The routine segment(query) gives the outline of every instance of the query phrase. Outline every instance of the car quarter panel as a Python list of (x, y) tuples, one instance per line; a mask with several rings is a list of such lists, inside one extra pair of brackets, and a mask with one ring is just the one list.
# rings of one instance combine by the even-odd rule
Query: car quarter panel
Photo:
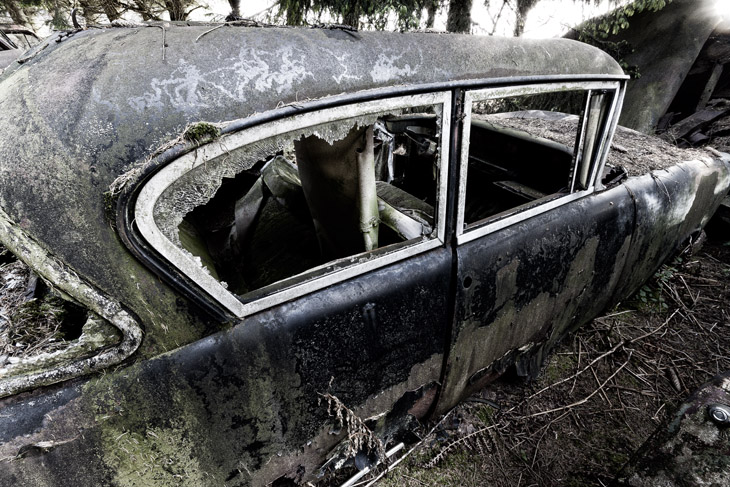
[[(406, 414), (423, 418), (435, 395), (443, 360), (451, 251), (441, 247), (396, 264), (254, 315), (236, 326), (159, 357), (46, 395), (37, 406), (33, 397), (16, 399), (7, 411), (23, 414), (0, 415), (0, 458), (4, 459), (0, 483), (13, 482), (17, 485), (180, 485), (267, 485), (286, 472), (301, 480), (315, 475), (321, 459), (346, 433), (329, 413), (326, 394), (331, 394), (362, 418), (379, 417), (375, 427), (408, 421)], [(377, 431), (387, 439), (389, 431)], [(63, 468), (42, 468), (62, 464)]]
[(614, 294), (613, 302), (626, 298), (636, 291), (657, 268), (670, 257), (680, 251), (688, 244), (691, 237), (697, 237), (700, 231), (708, 222), (730, 187), (730, 156), (724, 156), (684, 162), (664, 170), (657, 170), (643, 176), (630, 179), (625, 184), (626, 189), (635, 201), (636, 211), (636, 226), (632, 243), (632, 250), (619, 286)]

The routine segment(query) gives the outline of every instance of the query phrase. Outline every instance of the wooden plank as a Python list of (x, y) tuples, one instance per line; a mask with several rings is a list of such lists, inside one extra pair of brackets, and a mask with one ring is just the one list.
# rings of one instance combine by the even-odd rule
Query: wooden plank
[(714, 67), (706, 84), (702, 94), (696, 108), (697, 111), (703, 110), (712, 96), (714, 92), (718, 82), (722, 74), (724, 65), (717, 63)]
[(695, 113), (686, 118), (674, 125), (667, 131), (661, 137), (667, 140), (672, 141), (682, 138), (710, 123), (730, 113), (730, 108), (725, 108), (715, 109), (706, 109)]

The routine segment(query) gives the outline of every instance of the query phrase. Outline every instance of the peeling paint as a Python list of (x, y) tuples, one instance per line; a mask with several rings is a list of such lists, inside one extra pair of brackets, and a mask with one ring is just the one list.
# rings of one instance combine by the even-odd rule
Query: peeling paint
[(337, 60), (341, 68), (341, 72), (337, 75), (333, 75), (332, 77), (338, 85), (342, 84), (343, 80), (358, 80), (361, 78), (359, 76), (350, 74), (348, 72), (350, 68), (346, 60), (351, 57), (351, 53), (343, 53), (339, 55), (331, 51), (329, 53), (333, 58)]
[(409, 77), (419, 72), (423, 61), (423, 56), (420, 50), (417, 50), (422, 61), (412, 67), (409, 62), (401, 63), (397, 62), (403, 58), (403, 54), (391, 54), (381, 53), (378, 57), (370, 73), (371, 78), (375, 82), (386, 82)]
[[(242, 47), (236, 58), (221, 61), (221, 67), (215, 69), (203, 71), (198, 67), (182, 58), (178, 59), (178, 66), (166, 79), (152, 78), (148, 90), (139, 96), (129, 98), (129, 106), (139, 112), (151, 108), (161, 109), (167, 107), (188, 110), (192, 107), (206, 108), (211, 106), (212, 100), (205, 90), (213, 89), (232, 102), (246, 102), (252, 91), (265, 92), (272, 90), (279, 94), (290, 93), (295, 83), (301, 83), (308, 77), (313, 77), (312, 72), (307, 69), (303, 53), (298, 53), (296, 48), (290, 45), (271, 51)], [(229, 83), (223, 84), (221, 80), (232, 80), (236, 80), (234, 86), (229, 87)], [(280, 60), (278, 65), (269, 64), (271, 59)], [(220, 99), (215, 99), (216, 104), (221, 103)]]

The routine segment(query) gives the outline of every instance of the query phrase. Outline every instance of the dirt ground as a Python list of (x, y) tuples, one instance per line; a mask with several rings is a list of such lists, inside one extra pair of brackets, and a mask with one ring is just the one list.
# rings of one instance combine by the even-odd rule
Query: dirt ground
[[(377, 482), (378, 486), (608, 486), (631, 456), (690, 393), (719, 372), (730, 368), (730, 241), (708, 240), (701, 251), (692, 256), (684, 255), (667, 264), (633, 297), (565, 339), (553, 353), (539, 378), (528, 383), (508, 376), (489, 386), (417, 433), (421, 441), (404, 449), (414, 449)], [(383, 469), (354, 484), (361, 486), (369, 485)]]

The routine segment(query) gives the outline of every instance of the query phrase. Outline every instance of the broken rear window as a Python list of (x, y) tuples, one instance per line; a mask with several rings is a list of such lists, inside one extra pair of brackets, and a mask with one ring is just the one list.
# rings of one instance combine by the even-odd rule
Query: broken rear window
[[(247, 302), (263, 296), (361, 263), (382, 265), (411, 253), (402, 250), (439, 237), (439, 194), (445, 184), (443, 126), (444, 103), (449, 103), (447, 93), (363, 103), (283, 119), (224, 137), (164, 167), (142, 191), (136, 209), (139, 229), (180, 269), (205, 288), (210, 279)], [(391, 256), (379, 264), (376, 258)]]

